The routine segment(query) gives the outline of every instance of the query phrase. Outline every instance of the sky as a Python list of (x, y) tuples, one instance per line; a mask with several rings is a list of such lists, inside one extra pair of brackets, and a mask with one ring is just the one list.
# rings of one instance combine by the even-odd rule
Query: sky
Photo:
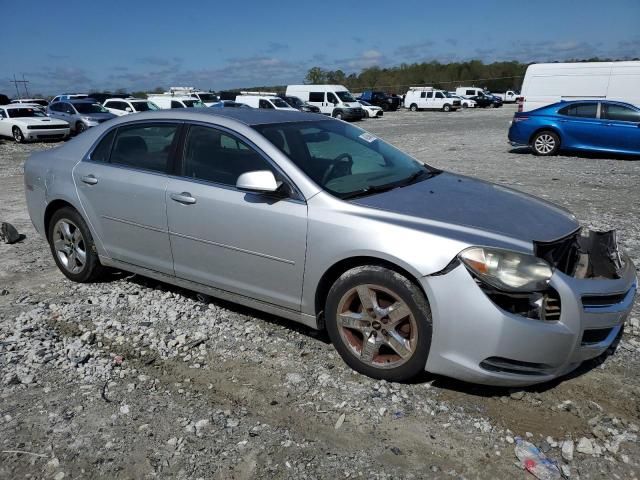
[(590, 0), (428, 1), (324, 0), (315, 2), (298, 0), (223, 2), (191, 0), (187, 2), (159, 0), (66, 1), (62, 2), (0, 0), (2, 36), (0, 43), (0, 93), (16, 96), (12, 78), (26, 76), (30, 93), (52, 95), (64, 92), (125, 89), (129, 91), (149, 91), (157, 87), (186, 86), (218, 90), (227, 88), (302, 83), (307, 70), (313, 66), (350, 73), (372, 66), (387, 67), (407, 63), (430, 61), (450, 62), (477, 59), (487, 62), (510, 60), (537, 62), (599, 56), (622, 59), (640, 57), (640, 0)]

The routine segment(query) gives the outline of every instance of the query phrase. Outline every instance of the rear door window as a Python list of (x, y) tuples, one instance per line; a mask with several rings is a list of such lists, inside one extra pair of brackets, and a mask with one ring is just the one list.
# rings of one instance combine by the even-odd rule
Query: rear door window
[(90, 155), (90, 160), (98, 162), (108, 162), (110, 156), (114, 138), (116, 133), (116, 129), (113, 129), (105, 136), (101, 140)]
[(612, 104), (608, 104), (602, 103), (602, 118), (609, 120), (615, 121), (619, 121), (632, 122), (640, 123), (640, 112), (637, 111), (629, 107), (622, 105)]
[(558, 111), (559, 114), (573, 117), (588, 118), (597, 118), (597, 102), (591, 102), (589, 103), (581, 103), (569, 105), (565, 107)]
[(110, 158), (111, 163), (146, 170), (163, 173), (167, 172), (170, 153), (177, 136), (178, 124), (162, 124), (131, 125), (119, 128), (114, 141)]

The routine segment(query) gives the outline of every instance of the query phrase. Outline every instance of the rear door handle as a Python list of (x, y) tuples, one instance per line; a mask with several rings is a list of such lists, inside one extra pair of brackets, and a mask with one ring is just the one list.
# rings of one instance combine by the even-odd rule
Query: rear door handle
[(94, 185), (98, 183), (98, 179), (92, 174), (91, 174), (81, 177), (81, 181), (89, 185)]
[(188, 192), (184, 192), (180, 193), (171, 193), (170, 196), (171, 199), (179, 203), (187, 205), (191, 205), (196, 203), (196, 199)]

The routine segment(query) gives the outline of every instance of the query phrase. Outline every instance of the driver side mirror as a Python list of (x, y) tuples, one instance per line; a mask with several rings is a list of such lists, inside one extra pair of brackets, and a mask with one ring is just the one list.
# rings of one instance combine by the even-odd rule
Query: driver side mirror
[(261, 170), (257, 171), (252, 171), (241, 174), (237, 179), (236, 186), (239, 190), (256, 193), (270, 193), (275, 192), (280, 188), (281, 183), (277, 182), (273, 173), (268, 170)]
[(132, 113), (133, 111), (133, 109), (132, 108), (127, 106), (125, 109), (126, 112)]

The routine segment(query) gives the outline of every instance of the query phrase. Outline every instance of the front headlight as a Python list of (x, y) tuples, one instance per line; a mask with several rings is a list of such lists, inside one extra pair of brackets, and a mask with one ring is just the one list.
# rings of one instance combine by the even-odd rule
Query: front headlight
[(460, 252), (459, 257), (463, 264), (483, 281), (499, 290), (528, 292), (545, 290), (553, 273), (551, 266), (543, 260), (535, 256), (506, 250), (481, 247), (472, 247)]

